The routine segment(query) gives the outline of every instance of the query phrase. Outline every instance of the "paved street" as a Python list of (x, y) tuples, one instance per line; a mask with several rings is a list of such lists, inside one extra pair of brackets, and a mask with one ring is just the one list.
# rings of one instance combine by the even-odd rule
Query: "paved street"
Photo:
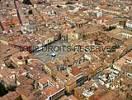
[[(64, 44), (66, 46), (69, 44), (61, 40), (60, 40), (58, 41), (57, 41), (53, 43), (46, 46), (40, 51), (35, 52), (34, 55), (44, 62), (50, 61), (55, 59), (56, 58), (64, 57), (62, 56), (64, 55), (68, 52), (66, 50), (60, 49), (56, 49), (59, 48), (57, 47), (62, 48)], [(52, 57), (52, 54), (56, 54), (56, 56), (54, 57)]]

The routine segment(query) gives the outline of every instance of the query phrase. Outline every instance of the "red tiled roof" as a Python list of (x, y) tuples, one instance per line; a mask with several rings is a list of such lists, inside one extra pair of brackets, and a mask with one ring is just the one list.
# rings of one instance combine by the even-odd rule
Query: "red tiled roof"
[(72, 67), (72, 72), (70, 72), (74, 75), (76, 75), (80, 73), (81, 72), (79, 68), (77, 67)]
[(43, 90), (43, 93), (47, 96), (49, 96), (57, 92), (59, 90), (57, 88), (52, 86), (53, 87), (49, 87)]

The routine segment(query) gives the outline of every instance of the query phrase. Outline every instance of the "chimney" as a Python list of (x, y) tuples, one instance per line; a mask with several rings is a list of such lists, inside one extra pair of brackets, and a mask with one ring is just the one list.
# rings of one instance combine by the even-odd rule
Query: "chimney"
[(28, 64), (28, 60), (26, 58), (25, 60), (25, 64), (27, 65)]

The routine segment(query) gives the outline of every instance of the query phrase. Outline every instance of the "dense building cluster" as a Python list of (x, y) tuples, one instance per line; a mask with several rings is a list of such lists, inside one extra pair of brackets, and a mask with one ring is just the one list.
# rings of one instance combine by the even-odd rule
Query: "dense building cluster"
[(132, 0), (0, 0), (0, 100), (132, 100)]

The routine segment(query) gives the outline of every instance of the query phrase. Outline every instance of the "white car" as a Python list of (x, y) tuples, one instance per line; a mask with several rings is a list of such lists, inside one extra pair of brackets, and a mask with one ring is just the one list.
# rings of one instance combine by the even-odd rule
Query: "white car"
[(51, 56), (54, 57), (57, 55), (55, 53), (51, 53)]

